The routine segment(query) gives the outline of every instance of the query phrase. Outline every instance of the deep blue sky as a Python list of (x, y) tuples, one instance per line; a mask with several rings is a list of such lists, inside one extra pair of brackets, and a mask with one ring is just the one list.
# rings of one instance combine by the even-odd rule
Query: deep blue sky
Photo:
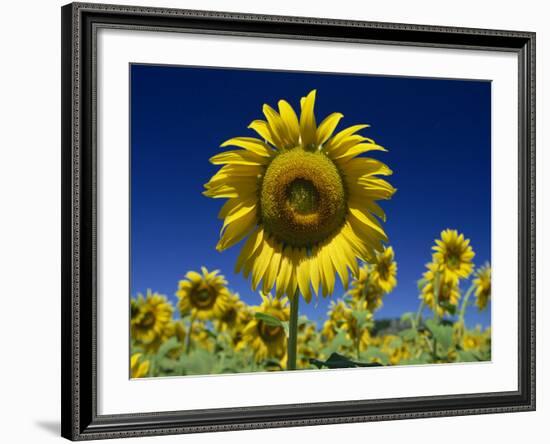
[[(377, 153), (373, 156), (388, 164), (395, 173), (388, 179), (398, 190), (392, 199), (381, 203), (387, 214), (386, 230), (398, 262), (398, 286), (385, 300), (383, 308), (376, 313), (377, 318), (400, 316), (404, 311), (416, 311), (419, 299), (416, 284), (431, 257), (431, 247), (443, 228), (456, 228), (469, 238), (476, 253), (475, 265), (490, 261), (490, 176), (491, 148), (490, 122), (491, 82), (396, 77), (137, 65), (131, 65), (131, 291), (134, 295), (149, 288), (167, 295), (174, 301), (178, 281), (187, 271), (202, 266), (223, 271), (232, 288), (249, 304), (257, 306), (261, 297), (251, 291), (249, 282), (233, 271), (240, 244), (220, 253), (215, 250), (221, 224), (217, 214), (224, 200), (202, 196), (203, 186), (217, 169), (207, 159), (220, 151), (219, 144), (232, 137), (256, 135), (246, 128), (253, 119), (263, 118), (261, 107), (264, 102), (274, 107), (282, 97), (299, 110), (299, 98), (317, 88), (316, 114), (318, 123), (329, 113), (338, 111), (345, 114), (338, 129), (360, 123), (368, 123), (372, 126), (362, 133), (388, 149), (388, 153)], [(315, 321), (325, 318), (329, 300), (320, 299), (318, 305), (301, 303), (301, 311)], [(467, 325), (490, 325), (490, 310), (480, 313), (473, 306), (467, 313)], [(337, 287), (335, 295), (341, 294), (341, 287)]]

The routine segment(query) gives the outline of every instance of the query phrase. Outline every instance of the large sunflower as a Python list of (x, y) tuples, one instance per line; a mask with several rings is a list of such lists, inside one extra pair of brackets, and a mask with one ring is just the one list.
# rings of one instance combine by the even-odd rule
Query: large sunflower
[(462, 278), (468, 278), (473, 269), (472, 259), (474, 258), (475, 254), (470, 244), (470, 240), (464, 238), (464, 234), (459, 234), (457, 230), (448, 229), (441, 232), (441, 239), (435, 239), (436, 245), (431, 248), (436, 252), (433, 255), (433, 262), (439, 265), (439, 270), (443, 272), (445, 281), (452, 280), (456, 282)]
[(209, 272), (205, 267), (201, 267), (202, 275), (194, 271), (190, 271), (185, 275), (186, 279), (180, 281), (178, 287), (176, 294), (179, 299), (178, 306), (182, 315), (189, 314), (194, 318), (202, 320), (219, 319), (223, 314), (228, 304), (229, 295), (229, 291), (226, 287), (227, 283), (222, 275), (216, 270)]
[(478, 269), (475, 274), (475, 278), (473, 281), (474, 286), (475, 286), (476, 304), (479, 310), (485, 309), (491, 296), (491, 268), (489, 264), (486, 264)]
[(214, 165), (224, 165), (205, 186), (205, 196), (228, 199), (218, 215), (224, 221), (217, 249), (222, 251), (248, 237), (241, 251), (236, 266), (237, 271), (252, 277), (252, 286), (255, 290), (263, 280), (262, 291), (267, 294), (275, 285), (277, 298), (285, 294), (292, 297), (298, 288), (307, 302), (312, 298), (311, 287), (317, 295), (321, 285), (323, 296), (333, 294), (336, 273), (347, 288), (350, 270), (358, 271), (357, 259), (367, 261), (372, 259), (375, 251), (382, 251), (382, 244), (387, 238), (380, 221), (385, 219), (385, 214), (375, 201), (391, 198), (395, 190), (389, 183), (377, 176), (391, 175), (391, 170), (387, 166), (375, 159), (359, 156), (370, 151), (385, 150), (372, 140), (356, 133), (369, 125), (355, 125), (333, 134), (343, 114), (337, 113), (329, 114), (318, 126), (314, 113), (316, 94), (314, 89), (301, 102), (300, 118), (286, 100), (278, 101), (278, 112), (266, 104), (262, 109), (267, 120), (255, 120), (249, 125), (261, 138), (237, 137), (226, 141), (220, 146), (242, 148), (224, 152), (209, 159)]
[[(253, 350), (256, 361), (260, 362), (268, 358), (280, 359), (282, 366), (286, 365), (287, 340), (284, 330), (282, 326), (271, 325), (258, 318), (253, 318), (243, 330), (243, 346), (246, 344), (250, 345)], [(277, 318), (281, 321), (285, 322), (289, 322), (290, 310), (287, 297), (279, 299), (269, 295), (262, 295), (262, 305), (252, 308), (257, 312), (267, 314)]]
[(173, 307), (167, 300), (165, 296), (148, 290), (145, 297), (139, 293), (137, 299), (131, 300), (131, 319), (130, 321), (131, 335), (134, 340), (145, 345), (150, 344), (161, 338), (164, 334), (165, 330), (172, 320)]

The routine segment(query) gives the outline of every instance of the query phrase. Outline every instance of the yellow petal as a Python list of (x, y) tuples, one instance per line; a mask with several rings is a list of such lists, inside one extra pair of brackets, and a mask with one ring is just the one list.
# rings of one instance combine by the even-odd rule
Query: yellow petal
[(246, 137), (237, 137), (228, 140), (221, 145), (221, 147), (231, 146), (235, 146), (240, 147), (246, 150), (263, 157), (272, 157), (273, 152), (263, 141), (256, 138)]
[(300, 129), (302, 141), (302, 145), (305, 147), (315, 143), (316, 128), (316, 124), (314, 112), (314, 107), (316, 95), (316, 90), (312, 90), (307, 96), (303, 102), (300, 119)]
[(256, 200), (251, 199), (249, 200), (240, 201), (239, 205), (232, 209), (229, 213), (225, 218), (224, 223), (222, 229), (222, 233), (225, 228), (228, 224), (235, 222), (244, 217), (250, 212), (256, 210)]
[(316, 134), (316, 142), (317, 146), (324, 144), (331, 136), (339, 122), (343, 118), (343, 114), (339, 113), (332, 113), (323, 120), (317, 129)]
[(340, 144), (347, 138), (351, 136), (358, 131), (359, 131), (370, 126), (366, 124), (361, 124), (359, 125), (355, 125), (347, 128), (343, 130), (338, 133), (333, 137), (325, 144), (325, 148), (328, 152), (339, 148)]
[(262, 242), (259, 248), (259, 252), (254, 262), (252, 270), (252, 287), (255, 291), (258, 286), (260, 281), (264, 276), (265, 272), (270, 264), (271, 259), (273, 254), (273, 249), (270, 244), (266, 242)]
[[(274, 284), (279, 273), (280, 266), (282, 254), (281, 251), (281, 245), (277, 242), (272, 243), (273, 253), (270, 263), (263, 281), (262, 289), (264, 293), (269, 293), (273, 287)], [(267, 242), (273, 242), (270, 238)]]
[(210, 162), (213, 164), (223, 164), (246, 165), (262, 165), (268, 163), (269, 160), (267, 158), (259, 156), (251, 152), (241, 150), (237, 151), (227, 151), (216, 155), (210, 158)]
[(347, 289), (349, 280), (349, 273), (346, 266), (346, 260), (341, 250), (340, 242), (338, 240), (340, 236), (335, 236), (327, 245), (332, 263), (337, 272), (344, 287)]
[(222, 251), (241, 241), (252, 229), (257, 224), (257, 211), (255, 209), (245, 215), (239, 220), (232, 223), (224, 227), (224, 230), (216, 247), (217, 251)]
[(291, 276), (291, 269), (292, 269), (289, 257), (288, 256), (288, 247), (281, 253), (281, 260), (279, 273), (276, 279), (276, 297), (278, 298), (282, 297), (288, 286), (289, 281)]
[(264, 104), (263, 108), (263, 112), (267, 120), (275, 145), (280, 148), (286, 148), (290, 143), (290, 137), (288, 134), (287, 128), (282, 119), (276, 111), (268, 105)]
[(278, 103), (279, 111), (280, 115), (286, 126), (289, 134), (291, 143), (295, 146), (299, 144), (300, 128), (298, 118), (294, 110), (290, 104), (284, 100), (280, 100)]
[(320, 263), (320, 274), (323, 290), (323, 296), (331, 295), (333, 293), (335, 281), (334, 276), (334, 270), (333, 268), (329, 249), (326, 244), (320, 247), (318, 256)]
[(298, 266), (296, 272), (298, 284), (301, 293), (308, 304), (311, 299), (310, 274), (310, 266), (306, 250), (300, 248), (298, 258)]
[(338, 150), (338, 153), (330, 156), (334, 160), (338, 160), (343, 161), (348, 160), (366, 152), (375, 151), (382, 151), (386, 152), (387, 150), (381, 146), (376, 144), (370, 143), (359, 143), (343, 151)]
[(269, 142), (273, 146), (277, 147), (277, 145), (267, 122), (262, 120), (255, 120), (247, 127), (252, 129), (258, 133), (265, 141)]
[(241, 270), (243, 265), (256, 251), (261, 243), (263, 239), (263, 235), (264, 231), (261, 227), (257, 227), (251, 234), (242, 248), (236, 263), (235, 269), (237, 273)]

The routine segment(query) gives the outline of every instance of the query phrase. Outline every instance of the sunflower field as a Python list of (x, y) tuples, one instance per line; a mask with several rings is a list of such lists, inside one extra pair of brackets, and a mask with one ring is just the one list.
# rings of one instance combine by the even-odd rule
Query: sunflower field
[[(417, 313), (407, 312), (398, 319), (376, 319), (375, 314), (397, 283), (397, 266), (392, 248), (387, 247), (372, 264), (363, 264), (357, 276), (352, 279), (349, 290), (341, 297), (332, 301), (325, 321), (321, 326), (304, 316), (298, 317), (296, 369), (311, 369), (483, 361), (491, 360), (491, 328), (483, 330), (479, 327), (468, 329), (464, 326), (467, 306), (476, 305), (478, 310), (486, 309), (490, 299), (491, 289), (490, 267), (487, 263), (472, 274), (467, 291), (462, 294), (458, 279), (452, 285), (445, 281), (444, 272), (437, 273), (436, 261), (429, 263), (423, 276), (419, 281), (419, 307)], [(288, 368), (288, 348), (290, 305), (287, 297), (278, 298), (269, 294), (258, 294), (258, 306), (249, 306), (235, 293), (231, 292), (225, 279), (218, 271), (209, 271), (204, 266), (200, 272), (190, 271), (177, 287), (178, 306), (173, 306), (165, 296), (150, 291), (131, 300), (131, 378), (162, 376), (195, 375), (284, 370)], [(436, 242), (434, 258), (460, 247), (463, 259), (471, 249), (456, 231), (446, 230)], [(463, 265), (472, 268), (467, 259)]]
[[(467, 329), (465, 319), (467, 307), (475, 302), (479, 311), (487, 308), (491, 294), (491, 269), (489, 263), (475, 270), (473, 248), (463, 234), (453, 229), (444, 229), (432, 248), (431, 260), (418, 281), (418, 311), (403, 313), (399, 319), (377, 319), (376, 312), (397, 285), (397, 262), (384, 227), (386, 216), (378, 201), (391, 199), (396, 190), (384, 177), (393, 174), (389, 166), (365, 154), (387, 151), (373, 140), (358, 133), (370, 125), (354, 125), (334, 133), (343, 115), (337, 112), (330, 114), (318, 124), (314, 112), (316, 90), (301, 99), (299, 116), (287, 101), (279, 100), (278, 111), (266, 104), (261, 108), (266, 120), (255, 120), (248, 126), (258, 137), (234, 137), (221, 144), (221, 148), (234, 147), (211, 157), (210, 162), (220, 168), (205, 185), (203, 194), (208, 198), (226, 199), (217, 216), (223, 221), (217, 249), (220, 253), (238, 244), (242, 245), (234, 270), (250, 280), (257, 304), (247, 305), (218, 270), (190, 270), (177, 284), (177, 304), (173, 305), (165, 296), (149, 290), (130, 299), (130, 331), (131, 339), (130, 372), (131, 378), (289, 370), (482, 361), (491, 360), (491, 329)], [(319, 297), (331, 298), (331, 304), (322, 326), (300, 314), (300, 300), (307, 304)], [(342, 282), (343, 294), (335, 295), (336, 277)]]

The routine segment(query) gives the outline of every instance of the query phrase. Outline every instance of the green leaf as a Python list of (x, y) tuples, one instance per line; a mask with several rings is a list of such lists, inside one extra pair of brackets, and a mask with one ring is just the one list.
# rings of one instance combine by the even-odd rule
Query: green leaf
[(457, 306), (453, 304), (451, 304), (447, 301), (440, 301), (440, 304), (438, 304), (452, 315), (455, 315), (457, 312)]
[(372, 326), (372, 322), (369, 318), (369, 314), (370, 314), (369, 310), (352, 310), (352, 316), (356, 319), (357, 323), (357, 328), (362, 329), (369, 326)]
[(264, 313), (258, 312), (256, 313), (255, 314), (255, 318), (261, 321), (270, 326), (275, 326), (275, 327), (279, 326), (284, 328), (283, 323), (280, 319), (274, 316)]
[(169, 339), (161, 345), (157, 353), (157, 356), (159, 360), (160, 360), (166, 356), (169, 352), (182, 346), (179, 342), (176, 337), (172, 337)]
[(408, 341), (413, 341), (415, 340), (417, 336), (417, 332), (416, 329), (415, 329), (409, 328), (411, 329), (406, 329), (401, 331), (399, 334), (403, 340)]
[(470, 351), (466, 351), (461, 350), (457, 351), (458, 355), (458, 361), (461, 362), (475, 362), (479, 360), (475, 354)]
[(377, 347), (369, 346), (366, 351), (362, 352), (360, 356), (362, 360), (369, 362), (381, 361), (382, 365), (387, 365), (389, 362), (389, 358), (387, 354), (382, 351)]
[(318, 368), (326, 367), (330, 369), (341, 368), (370, 367), (376, 366), (380, 366), (383, 364), (375, 363), (366, 363), (354, 361), (344, 356), (337, 353), (332, 353), (326, 361), (322, 361), (314, 358), (310, 358), (310, 363), (314, 365)]
[(442, 347), (445, 352), (452, 346), (453, 340), (453, 328), (448, 325), (441, 325), (436, 322), (432, 319), (426, 321), (425, 325), (439, 345)]
[(353, 342), (347, 337), (347, 333), (342, 329), (339, 329), (336, 335), (333, 339), (321, 352), (325, 355), (329, 355), (337, 351), (341, 348), (346, 348), (352, 346)]

